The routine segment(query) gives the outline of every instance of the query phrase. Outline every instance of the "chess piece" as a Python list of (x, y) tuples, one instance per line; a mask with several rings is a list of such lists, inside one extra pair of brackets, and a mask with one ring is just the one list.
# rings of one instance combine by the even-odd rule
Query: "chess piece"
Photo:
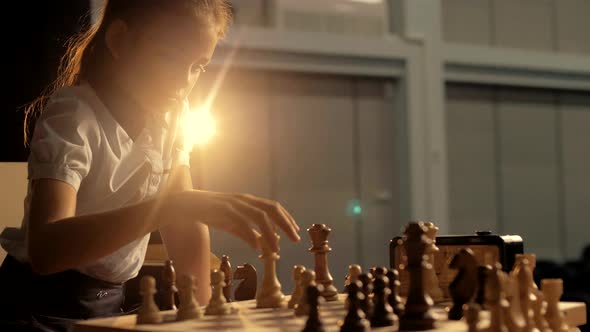
[(178, 291), (176, 284), (176, 275), (172, 260), (166, 260), (162, 275), (163, 286), (162, 287), (162, 304), (161, 310), (177, 310), (176, 303), (176, 295)]
[(525, 330), (529, 332), (540, 332), (536, 327), (534, 319), (534, 312), (532, 308), (532, 304), (536, 299), (532, 291), (534, 282), (528, 259), (524, 258), (519, 261), (517, 267), (512, 271), (515, 273), (518, 283), (520, 306), (521, 304), (521, 310), (525, 323)]
[(293, 309), (303, 295), (303, 289), (301, 286), (301, 278), (302, 272), (306, 270), (304, 266), (300, 265), (296, 265), (293, 269), (293, 278), (295, 287), (290, 299), (288, 302), (288, 308)]
[[(301, 274), (301, 289), (307, 289), (307, 287), (317, 285), (315, 281), (315, 271), (308, 270), (304, 270)], [(294, 311), (296, 316), (301, 316), (308, 315), (309, 311), (309, 307), (308, 302), (306, 298), (306, 294), (305, 293), (300, 297), (299, 302), (295, 305), (295, 309)]]
[(520, 296), (518, 285), (516, 277), (513, 273), (509, 273), (511, 274), (505, 275), (504, 287), (506, 298), (509, 303), (509, 308), (506, 310), (505, 315), (506, 324), (510, 332), (520, 332), (525, 330), (526, 324), (524, 317), (521, 311)]
[(430, 239), (425, 236), (427, 230), (422, 222), (410, 222), (405, 230), (403, 239), (408, 258), (407, 270), (409, 275), (409, 291), (405, 305), (405, 313), (400, 319), (400, 330), (408, 330), (419, 331), (433, 329), (435, 328), (435, 318), (431, 309), (433, 305), (432, 299), (425, 291), (425, 280), (424, 275), (430, 267), (425, 260), (425, 252), (426, 248), (430, 243)]
[(162, 322), (162, 318), (159, 312), (159, 309), (157, 305), (154, 300), (154, 294), (156, 294), (156, 282), (154, 277), (150, 276), (146, 276), (141, 278), (140, 283), (140, 293), (142, 296), (142, 303), (138, 311), (137, 318), (137, 324), (157, 324)]
[(323, 224), (314, 224), (307, 230), (312, 240), (312, 245), (309, 249), (310, 252), (314, 253), (315, 259), (315, 264), (316, 282), (323, 286), (322, 296), (327, 301), (335, 301), (338, 297), (338, 293), (333, 284), (333, 279), (329, 271), (327, 253), (333, 250), (329, 247), (327, 239), (331, 230), (330, 228)]
[(379, 276), (386, 276), (386, 274), (388, 271), (389, 270), (385, 267), (379, 266), (381, 267), (376, 267), (372, 268), (372, 274), (374, 279), (378, 277)]
[[(267, 241), (261, 241), (262, 254), (258, 257), (264, 261), (264, 269), (262, 285), (256, 296), (256, 308), (279, 308), (283, 306), (285, 297), (281, 290), (281, 285), (277, 277), (276, 270), (276, 262), (280, 257), (277, 252), (273, 252)], [(279, 236), (276, 234), (276, 241), (279, 242)]]
[(208, 304), (205, 309), (205, 315), (225, 315), (230, 313), (230, 308), (227, 304), (227, 300), (225, 298), (223, 294), (223, 288), (225, 285), (224, 281), (225, 277), (223, 272), (217, 269), (216, 269), (211, 272), (211, 279), (212, 295), (210, 300)]
[(547, 321), (545, 317), (547, 308), (547, 303), (544, 294), (538, 289), (533, 289), (533, 292), (536, 298), (536, 300), (533, 304), (534, 321), (536, 325), (540, 332), (552, 332)]
[(231, 302), (231, 292), (233, 284), (232, 281), (232, 269), (231, 264), (227, 255), (222, 255), (222, 259), (219, 270), (223, 271), (225, 276), (225, 280), (224, 281), (226, 285), (224, 286), (223, 291), (224, 297), (226, 298), (227, 302)]
[(477, 272), (478, 264), (473, 252), (470, 248), (464, 248), (455, 254), (449, 265), (449, 268), (458, 270), (457, 275), (449, 285), (449, 292), (453, 300), (453, 305), (448, 313), (448, 319), (453, 320), (461, 320), (463, 313), (463, 306), (474, 299), (477, 291)]
[(191, 275), (182, 275), (179, 279), (179, 289), (180, 307), (177, 312), (176, 321), (182, 321), (192, 319), (196, 319), (201, 318), (203, 314), (198, 303), (195, 298), (195, 294), (196, 290), (194, 277)]
[(489, 308), (490, 314), (490, 325), (488, 331), (491, 332), (509, 332), (508, 327), (506, 326), (504, 314), (509, 306), (508, 302), (506, 299), (500, 274), (501, 270), (501, 265), (498, 263), (493, 266), (491, 270), (488, 270), (489, 275), (487, 276), (485, 286), (485, 299), (486, 307)]
[(257, 272), (255, 268), (250, 264), (246, 263), (237, 267), (233, 275), (233, 280), (242, 280), (239, 284), (234, 291), (234, 299), (237, 301), (242, 301), (254, 299), (256, 295), (257, 289)]
[(366, 318), (370, 319), (372, 317), (373, 309), (373, 303), (370, 298), (370, 296), (373, 292), (373, 277), (371, 273), (364, 273), (358, 276), (361, 283), (361, 290), (364, 295), (360, 300), (359, 304), (359, 308), (364, 312)]
[[(533, 253), (523, 253), (519, 254), (515, 254), (515, 261), (511, 272), (515, 272), (521, 265), (523, 260), (527, 259), (527, 261), (532, 274), (533, 273), (536, 266), (536, 255)], [(535, 288), (539, 288), (537, 287), (536, 283), (532, 285)]]
[(325, 331), (319, 315), (320, 290), (322, 286), (310, 285), (305, 289), (305, 295), (308, 307), (309, 308), (308, 317), (306, 324), (302, 332), (323, 332)]
[(399, 247), (399, 261), (398, 265), (394, 267), (398, 270), (400, 278), (401, 285), (400, 290), (400, 296), (406, 299), (409, 291), (409, 274), (407, 269), (408, 261), (407, 251), (403, 239), (403, 237), (399, 237), (396, 241), (397, 246)]
[(377, 267), (371, 267), (369, 270), (369, 274), (374, 277), (375, 275), (376, 277), (376, 271)]
[(485, 285), (487, 276), (489, 275), (492, 268), (491, 265), (479, 265), (477, 273), (477, 289), (475, 302), (479, 304), (482, 309), (486, 309), (485, 304)]
[(347, 294), (348, 292), (347, 302), (349, 303), (348, 310), (343, 322), (340, 323), (340, 332), (364, 332), (369, 330), (369, 322), (365, 317), (364, 311), (360, 309), (360, 303), (364, 300), (365, 296), (362, 290), (362, 282), (358, 281), (352, 281), (347, 287)]
[(468, 332), (479, 332), (477, 324), (478, 324), (479, 320), (479, 314), (481, 310), (481, 309), (480, 305), (475, 302), (470, 302), (465, 305), (464, 312), (465, 319), (468, 326)]
[(531, 287), (531, 293), (532, 301), (531, 306), (533, 313), (533, 320), (535, 325), (539, 330), (543, 332), (550, 331), (549, 325), (545, 318), (545, 314), (547, 305), (543, 293), (539, 290), (538, 286), (534, 281), (533, 275), (536, 267), (536, 255), (532, 253), (524, 253), (522, 254), (517, 254), (515, 257), (515, 263), (513, 268), (513, 272), (517, 271), (521, 265), (523, 260), (526, 259), (528, 262), (531, 273), (529, 283)]
[(390, 269), (387, 273), (387, 277), (389, 281), (389, 285), (388, 286), (391, 291), (390, 295), (388, 297), (388, 302), (393, 309), (395, 315), (399, 317), (403, 315), (405, 309), (404, 304), (399, 294), (400, 287), (399, 274), (396, 269)]
[(426, 236), (430, 239), (430, 243), (426, 249), (426, 254), (428, 258), (428, 263), (430, 264), (431, 268), (425, 270), (425, 284), (426, 291), (430, 296), (435, 303), (440, 302), (443, 298), (443, 292), (440, 287), (438, 278), (436, 274), (435, 265), (435, 254), (441, 250), (436, 246), (436, 236), (439, 229), (434, 223), (430, 222), (425, 222), (424, 225), (426, 228)]
[(545, 317), (550, 327), (553, 332), (564, 332), (569, 331), (569, 325), (565, 322), (563, 314), (559, 309), (559, 302), (563, 293), (563, 279), (541, 279), (541, 289), (547, 301), (547, 308)]
[(362, 272), (360, 265), (356, 264), (352, 264), (354, 265), (349, 265), (348, 271), (349, 271), (345, 281), (345, 288), (352, 282), (358, 280), (358, 277)]
[(376, 327), (393, 326), (397, 324), (398, 318), (393, 312), (393, 308), (388, 304), (387, 298), (390, 294), (390, 290), (387, 286), (388, 282), (387, 276), (377, 275), (373, 283), (374, 291), (373, 303), (374, 305), (373, 314), (370, 320), (371, 327)]

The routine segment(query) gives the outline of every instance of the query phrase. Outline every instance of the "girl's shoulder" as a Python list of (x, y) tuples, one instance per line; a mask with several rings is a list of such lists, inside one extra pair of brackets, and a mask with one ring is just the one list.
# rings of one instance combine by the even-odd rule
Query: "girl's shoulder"
[(94, 93), (92, 87), (87, 84), (81, 84), (73, 86), (65, 86), (58, 89), (49, 97), (43, 111), (40, 116), (37, 122), (50, 121), (58, 120), (65, 123), (74, 124), (88, 128), (93, 128), (97, 131), (100, 126), (99, 117), (102, 105)]
[(70, 86), (65, 86), (58, 89), (49, 97), (43, 113), (51, 112), (74, 113), (92, 118), (94, 117), (99, 105), (93, 100), (92, 95), (91, 87), (85, 83), (80, 85)]
[(63, 138), (68, 138), (72, 140), (81, 135), (88, 137), (94, 137), (93, 141), (98, 141), (100, 136), (101, 129), (101, 125), (97, 115), (99, 111), (99, 105), (93, 100), (91, 88), (85, 85), (79, 85), (75, 86), (65, 86), (60, 88), (50, 95), (44, 108), (36, 121), (35, 128), (33, 135), (33, 144), (36, 138), (51, 135), (58, 135)]

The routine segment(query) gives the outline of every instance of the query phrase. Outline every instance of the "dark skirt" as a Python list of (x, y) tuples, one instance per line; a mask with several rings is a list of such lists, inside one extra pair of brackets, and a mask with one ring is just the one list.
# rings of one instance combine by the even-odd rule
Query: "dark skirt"
[(30, 332), (69, 332), (76, 321), (101, 317), (108, 317), (122, 314), (121, 307), (124, 301), (124, 285), (111, 283), (99, 280), (73, 270), (43, 276), (35, 273), (28, 264), (23, 264), (9, 254), (0, 267), (0, 331)]

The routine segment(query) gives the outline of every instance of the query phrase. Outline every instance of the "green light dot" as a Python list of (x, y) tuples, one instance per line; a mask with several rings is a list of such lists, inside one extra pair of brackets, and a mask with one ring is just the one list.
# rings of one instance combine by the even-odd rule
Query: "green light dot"
[(362, 213), (362, 209), (360, 205), (359, 207), (358, 205), (353, 208), (353, 213), (357, 215), (360, 215)]

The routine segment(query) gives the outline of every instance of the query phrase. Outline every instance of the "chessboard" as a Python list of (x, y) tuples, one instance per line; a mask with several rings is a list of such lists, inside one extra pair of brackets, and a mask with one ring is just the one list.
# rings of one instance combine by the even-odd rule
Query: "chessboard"
[[(308, 230), (312, 246), (308, 249), (315, 257), (314, 268), (296, 265), (292, 268), (295, 288), (290, 296), (284, 296), (276, 272), (276, 262), (280, 257), (266, 241), (261, 242), (261, 259), (264, 263), (262, 278), (258, 278), (254, 269), (242, 265), (233, 274), (228, 256), (223, 256), (219, 269), (213, 269), (211, 273), (211, 297), (206, 307), (198, 304), (194, 295), (199, 286), (193, 275), (182, 275), (177, 279), (171, 262), (167, 265), (159, 292), (153, 276), (143, 276), (139, 289), (142, 300), (137, 314), (80, 321), (75, 325), (74, 332), (117, 332), (142, 331), (146, 332), (175, 331), (298, 331), (309, 332), (332, 331), (456, 331), (483, 332), (508, 331), (513, 332), (532, 331), (573, 332), (586, 323), (586, 304), (561, 301), (563, 293), (563, 279), (542, 279), (539, 286), (534, 281), (535, 254), (516, 254), (514, 266), (506, 272), (500, 262), (481, 263), (472, 248), (463, 248), (455, 253), (447, 266), (454, 272), (451, 283), (442, 283), (434, 269), (436, 246), (435, 240), (437, 227), (433, 223), (409, 222), (402, 239), (403, 264), (388, 267), (380, 266), (364, 271), (360, 265), (351, 264), (345, 283), (345, 294), (339, 293), (329, 272), (327, 255), (331, 250), (328, 239), (331, 228), (322, 224), (313, 224)], [(232, 279), (244, 280), (235, 288), (234, 302), (231, 298)], [(165, 294), (163, 306), (158, 306), (155, 296), (158, 292)], [(175, 295), (179, 297), (178, 306)], [(257, 289), (259, 279), (261, 287)]]
[[(158, 324), (136, 324), (136, 315), (130, 315), (108, 318), (90, 320), (78, 323), (74, 328), (74, 332), (129, 332), (133, 331), (154, 332), (231, 331), (254, 331), (258, 332), (271, 331), (301, 332), (306, 322), (306, 317), (298, 317), (294, 315), (294, 309), (278, 308), (262, 309), (256, 308), (256, 300), (230, 302), (231, 313), (223, 316), (204, 316), (198, 319), (176, 322), (176, 311), (162, 311), (163, 322)], [(320, 318), (326, 332), (340, 331), (339, 325), (346, 315), (346, 311), (344, 303), (346, 295), (340, 293), (337, 301), (325, 302), (319, 305)], [(437, 318), (435, 332), (449, 331), (458, 332), (468, 331), (468, 326), (464, 320), (454, 321), (448, 320), (446, 310), (450, 303), (441, 303), (434, 306), (433, 310)], [(586, 308), (584, 303), (572, 302), (560, 302), (559, 307), (569, 327), (584, 325), (586, 321)], [(480, 328), (487, 328), (489, 314), (482, 312)], [(371, 331), (393, 331), (391, 327), (372, 328)], [(569, 331), (577, 331), (572, 327)]]

